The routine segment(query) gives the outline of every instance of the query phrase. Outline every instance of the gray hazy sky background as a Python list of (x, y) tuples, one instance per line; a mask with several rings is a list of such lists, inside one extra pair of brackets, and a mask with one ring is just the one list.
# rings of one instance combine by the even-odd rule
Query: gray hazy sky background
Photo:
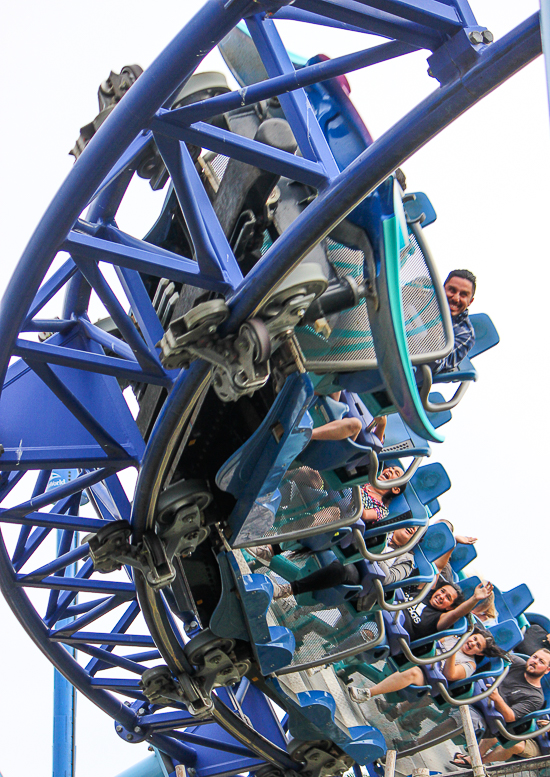
[[(454, 484), (450, 493), (442, 498), (442, 516), (450, 518), (460, 532), (479, 536), (477, 570), (504, 590), (526, 581), (537, 598), (533, 610), (550, 614), (550, 598), (546, 579), (548, 507), (546, 503), (548, 419), (545, 406), (549, 373), (546, 348), (550, 280), (548, 239), (549, 123), (543, 63), (540, 58), (469, 112), (403, 165), (410, 189), (427, 192), (438, 214), (438, 221), (425, 231), (442, 276), (455, 267), (468, 267), (477, 274), (479, 287), (473, 310), (489, 312), (503, 339), (497, 348), (478, 359), (479, 383), (470, 390), (445, 431), (446, 442), (434, 450), (433, 458), (443, 462)], [(96, 92), (100, 82), (126, 64), (148, 65), (202, 3), (195, 0), (124, 4), (97, 0), (92, 6), (61, 0), (46, 3), (31, 1), (4, 7), (1, 48), (3, 113), (2, 264), (1, 291), (37, 222), (73, 163), (68, 155), (82, 127), (97, 114)], [(0, 600), (0, 617), (3, 623), (0, 770), (5, 777), (47, 777), (51, 769), (52, 668)], [(426, 73), (426, 52), (422, 52), (350, 75), (351, 97), (375, 138), (438, 86)], [(146, 746), (128, 746), (115, 735), (112, 720), (79, 697), (77, 732), (77, 776), (115, 775), (147, 755)], [(333, 57), (365, 46), (365, 36), (283, 24), (279, 26), (290, 49), (306, 57), (323, 52)], [(498, 38), (539, 8), (536, 0), (472, 0), (476, 18)], [(137, 187), (123, 213), (124, 225), (142, 235), (151, 222), (159, 198), (147, 197), (147, 184)], [(223, 69), (220, 57), (213, 53), (200, 69)]]

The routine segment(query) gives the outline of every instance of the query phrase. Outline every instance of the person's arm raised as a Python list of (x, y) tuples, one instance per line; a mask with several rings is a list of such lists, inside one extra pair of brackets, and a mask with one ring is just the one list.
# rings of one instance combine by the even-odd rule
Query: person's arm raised
[(438, 631), (443, 631), (448, 629), (461, 618), (469, 614), (477, 605), (482, 600), (488, 598), (492, 591), (492, 584), (488, 582), (485, 585), (481, 583), (476, 587), (472, 596), (464, 602), (453, 609), (442, 613), (438, 621)]

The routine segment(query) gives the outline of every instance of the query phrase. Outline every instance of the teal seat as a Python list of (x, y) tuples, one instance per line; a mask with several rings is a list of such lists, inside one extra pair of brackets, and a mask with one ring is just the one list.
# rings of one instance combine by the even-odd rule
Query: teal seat
[[(341, 251), (337, 258), (348, 274), (358, 277), (357, 263), (366, 264), (376, 275), (377, 302), (371, 297), (351, 310), (338, 315), (338, 319), (329, 321), (331, 332), (324, 335), (310, 327), (297, 327), (297, 335), (305, 357), (306, 368), (318, 374), (341, 373), (364, 370), (376, 370), (380, 375), (391, 402), (413, 432), (427, 441), (441, 442), (443, 437), (432, 424), (422, 405), (412, 364), (425, 364), (447, 355), (452, 347), (452, 328), (447, 301), (418, 225), (407, 222), (398, 183), (391, 176), (364, 200), (362, 223), (348, 246), (331, 246)], [(331, 256), (331, 247), (329, 243), (329, 261)]]

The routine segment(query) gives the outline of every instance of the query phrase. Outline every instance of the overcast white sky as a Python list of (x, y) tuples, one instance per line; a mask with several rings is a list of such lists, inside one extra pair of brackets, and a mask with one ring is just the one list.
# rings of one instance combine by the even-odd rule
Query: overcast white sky
[[(479, 288), (472, 311), (488, 311), (500, 332), (502, 344), (477, 360), (480, 377), (444, 430), (448, 439), (433, 455), (444, 463), (453, 483), (452, 491), (442, 499), (442, 512), (461, 532), (478, 536), (479, 570), (504, 590), (527, 581), (537, 600), (533, 610), (550, 614), (550, 595), (546, 578), (548, 522), (546, 491), (550, 426), (546, 406), (550, 373), (545, 344), (549, 303), (548, 188), (550, 169), (548, 108), (543, 64), (541, 58), (470, 111), (404, 165), (410, 189), (428, 193), (439, 217), (426, 233), (442, 275), (460, 265), (477, 273)], [(1, 48), (3, 119), (2, 125), (3, 173), (2, 201), (3, 269), (0, 285), (2, 290), (33, 229), (73, 163), (69, 154), (81, 127), (97, 114), (97, 86), (110, 72), (132, 62), (147, 66), (202, 3), (198, 0), (119, 3), (100, 0), (88, 5), (62, 0), (4, 5)], [(46, 777), (51, 772), (51, 667), (1, 600), (3, 703), (0, 708), (0, 769), (4, 777)], [(353, 99), (375, 138), (435, 88), (436, 82), (426, 76), (425, 51), (349, 76)], [(125, 745), (114, 733), (112, 720), (79, 698), (77, 776), (115, 775), (147, 755), (146, 747)], [(320, 53), (334, 56), (365, 47), (365, 37), (312, 28), (305, 34), (287, 23), (280, 26), (290, 49), (307, 57)], [(472, 0), (477, 19), (498, 38), (538, 8), (537, 0)], [(221, 69), (221, 59), (214, 53), (201, 69)], [(142, 218), (139, 205), (127, 218)]]

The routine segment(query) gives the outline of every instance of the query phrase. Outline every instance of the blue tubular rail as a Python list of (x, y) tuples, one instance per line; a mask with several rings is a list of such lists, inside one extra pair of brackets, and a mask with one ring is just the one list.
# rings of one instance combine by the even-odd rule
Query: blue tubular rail
[(473, 68), (461, 78), (433, 93), (377, 140), (334, 180), (330, 190), (320, 195), (261, 259), (246, 277), (231, 301), (232, 313), (225, 325), (228, 331), (236, 331), (241, 323), (264, 304), (272, 288), (296, 266), (318, 242), (328, 235), (336, 225), (407, 159), (469, 108), (541, 54), (539, 19), (536, 13), (501, 39), (490, 46)]
[[(155, 528), (156, 504), (183, 437), (210, 386), (210, 366), (199, 360), (177, 375), (162, 367), (155, 345), (164, 332), (142, 279), (142, 273), (226, 295), (232, 312), (223, 331), (235, 332), (300, 260), (399, 165), (460, 114), (541, 52), (536, 15), (480, 55), (468, 73), (437, 91), (339, 173), (317, 123), (310, 136), (308, 120), (315, 121), (302, 86), (424, 46), (437, 52), (446, 38), (476, 23), (458, 9), (467, 3), (431, 2), (431, 11), (409, 0), (387, 0), (391, 13), (364, 11), (346, 0), (308, 0), (280, 10), (277, 15), (333, 23), (338, 27), (394, 34), (399, 40), (331, 63), (317, 63), (296, 74), (270, 19), (255, 14), (260, 10), (274, 11), (272, 0), (210, 0), (139, 79), (90, 141), (35, 231), (8, 286), (0, 310), (0, 371), (5, 379), (2, 410), (6, 419), (0, 493), (6, 498), (29, 469), (40, 470), (31, 499), (0, 513), (0, 522), (21, 525), (12, 555), (0, 539), (0, 588), (25, 630), (61, 673), (118, 723), (127, 741), (147, 740), (187, 767), (201, 763), (206, 739), (177, 732), (189, 719), (175, 703), (178, 713), (172, 720), (149, 706), (138, 682), (151, 661), (164, 660), (173, 675), (191, 674), (180, 630), (164, 596), (152, 590), (142, 575), (105, 578), (94, 569), (87, 542), (70, 551), (75, 532), (95, 531), (130, 515), (130, 505), (115, 474), (122, 469), (141, 466), (132, 515), (134, 542)], [(203, 186), (185, 141), (230, 152), (233, 158), (319, 187), (320, 194), (244, 278)], [(170, 111), (171, 100), (207, 52), (245, 16), (270, 78), (250, 94), (279, 94), (304, 155), (300, 157), (206, 124), (204, 118), (223, 101), (206, 101), (192, 110)], [(138, 161), (154, 138), (186, 221), (193, 257), (182, 256), (121, 232), (113, 221)], [(243, 703), (243, 718), (230, 710), (221, 691), (214, 699), (211, 718), (201, 720), (222, 754), (208, 774), (253, 772), (266, 761), (281, 770), (303, 769), (287, 752), (285, 738), (261, 691), (252, 685)], [(114, 425), (114, 402), (123, 404), (122, 387), (129, 382), (155, 385), (169, 392), (146, 447), (126, 403), (120, 424)], [(9, 425), (10, 410), (17, 409), (25, 433), (34, 433), (28, 399), (48, 396), (55, 410), (44, 424), (43, 446), (23, 445), (14, 425)], [(121, 338), (101, 331), (86, 318), (92, 289), (98, 294)], [(400, 391), (412, 390), (402, 331), (395, 331), (394, 351), (403, 371), (386, 379)], [(392, 327), (399, 327), (395, 256), (383, 284)], [(73, 482), (45, 494), (51, 471), (61, 465), (81, 469)], [(126, 295), (136, 328), (98, 265), (112, 264)], [(401, 403), (408, 423), (439, 439), (413, 398), (410, 411)], [(35, 318), (63, 287), (66, 294), (61, 320)], [(58, 555), (36, 561), (35, 552), (47, 550), (47, 538), (54, 527), (64, 531)], [(78, 517), (80, 501), (86, 489), (98, 518)], [(42, 332), (55, 333), (45, 344), (19, 338), (20, 332)], [(73, 255), (40, 286), (60, 250)], [(75, 645), (91, 659), (85, 668), (73, 659), (64, 645)], [(49, 590), (42, 610), (35, 605), (25, 589)], [(68, 440), (66, 419), (80, 425), (78, 434)], [(247, 714), (262, 722), (258, 732), (246, 723)], [(104, 675), (114, 669), (132, 673), (132, 678)], [(396, 238), (390, 218), (385, 226), (389, 243)], [(145, 634), (136, 620), (141, 612), (149, 629)], [(124, 694), (136, 702), (128, 707), (114, 693)], [(93, 594), (93, 601), (77, 601), (78, 592)], [(22, 387), (26, 406), (12, 398)], [(54, 444), (63, 431), (63, 450)], [(142, 728), (139, 710), (148, 707)], [(71, 575), (68, 568), (78, 561), (77, 571)], [(8, 367), (14, 354), (22, 359)]]

